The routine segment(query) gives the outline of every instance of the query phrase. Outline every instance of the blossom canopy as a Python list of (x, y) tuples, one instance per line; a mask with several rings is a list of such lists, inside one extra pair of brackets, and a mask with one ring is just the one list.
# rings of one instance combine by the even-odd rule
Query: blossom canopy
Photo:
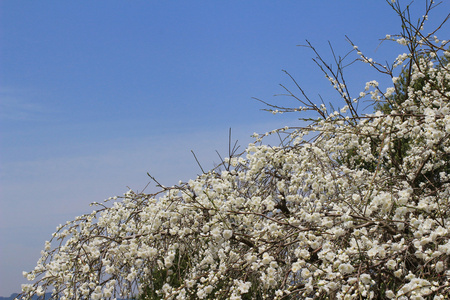
[[(130, 297), (139, 294), (148, 299), (422, 299), (433, 296), (440, 300), (450, 293), (450, 174), (450, 67), (447, 41), (440, 41), (433, 35), (423, 35), (423, 23), (434, 4), (428, 3), (425, 17), (417, 25), (411, 23), (397, 2), (388, 2), (402, 19), (403, 33), (386, 36), (408, 49), (389, 67), (368, 58), (353, 44), (358, 59), (390, 77), (394, 85), (382, 91), (377, 81), (370, 81), (356, 98), (351, 97), (342, 74), (342, 61), (335, 70), (328, 66), (313, 47), (317, 62), (344, 102), (342, 108), (330, 111), (325, 105), (317, 105), (303, 94), (303, 99), (287, 93), (303, 104), (295, 109), (269, 105), (272, 112), (316, 113), (305, 128), (283, 128), (261, 135), (240, 154), (233, 151), (219, 167), (187, 182), (164, 188), (157, 195), (129, 191), (122, 197), (95, 204), (99, 209), (61, 226), (46, 245), (35, 269), (24, 274), (33, 284), (24, 285), (20, 298), (28, 299), (35, 295), (44, 297), (48, 288), (53, 288), (53, 296), (62, 299), (106, 299)], [(388, 105), (372, 114), (359, 114), (357, 104), (367, 98)], [(278, 134), (284, 138), (278, 147), (265, 144), (265, 135)]]

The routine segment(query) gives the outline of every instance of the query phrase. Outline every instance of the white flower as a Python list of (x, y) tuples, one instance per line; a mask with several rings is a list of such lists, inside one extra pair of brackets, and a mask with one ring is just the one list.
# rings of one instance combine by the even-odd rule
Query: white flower
[(266, 251), (263, 255), (262, 263), (265, 265), (269, 264), (273, 259), (272, 255), (271, 257)]
[(293, 262), (291, 269), (293, 273), (295, 273), (299, 271), (301, 267), (301, 266), (299, 262), (295, 262), (294, 264)]
[(115, 270), (116, 269), (112, 266), (108, 266), (105, 268), (105, 272), (108, 274), (113, 274)]
[(367, 255), (372, 258), (377, 255), (378, 251), (378, 247), (374, 246), (376, 247), (374, 247), (367, 251)]
[(350, 264), (341, 264), (338, 269), (339, 269), (339, 272), (344, 275), (352, 273), (354, 271), (354, 267)]
[(213, 290), (213, 286), (209, 285), (204, 288), (206, 294), (210, 294)]
[(302, 270), (301, 274), (302, 278), (306, 279), (310, 277), (311, 276), (311, 272), (306, 268)]
[(399, 38), (401, 39), (397, 39), (397, 43), (401, 44), (402, 45), (406, 45), (407, 44), (407, 40), (404, 38)]
[(194, 286), (195, 282), (194, 280), (186, 280), (186, 285), (188, 288), (192, 288)]
[(224, 230), (223, 233), (224, 240), (225, 239), (227, 240), (231, 238), (233, 233), (232, 230)]
[(90, 270), (90, 268), (88, 264), (84, 264), (86, 265), (83, 265), (82, 270), (83, 273), (88, 273)]
[(248, 292), (252, 284), (250, 283), (252, 282), (244, 282), (239, 280), (238, 283), (238, 288), (241, 293), (244, 294)]
[(390, 87), (386, 89), (386, 93), (384, 95), (385, 97), (389, 97), (395, 92), (395, 88), (391, 87)]
[(387, 261), (386, 266), (390, 269), (392, 270), (396, 267), (397, 263), (395, 262), (396, 261), (391, 259)]
[(444, 268), (444, 263), (442, 261), (438, 261), (440, 262), (437, 262), (435, 268), (437, 273), (439, 273), (443, 272)]
[(45, 293), (44, 289), (41, 287), (43, 286), (39, 286), (36, 290), (37, 297), (38, 296), (43, 296)]
[(395, 296), (394, 292), (391, 290), (387, 290), (385, 293), (386, 297), (388, 297), (390, 299), (394, 298)]
[(369, 284), (371, 281), (371, 276), (368, 274), (361, 274), (360, 277), (361, 282), (364, 284)]
[(219, 237), (221, 233), (221, 228), (217, 226), (216, 228), (215, 226), (211, 232), (211, 234), (215, 237)]
[(205, 291), (203, 290), (205, 289), (201, 289), (197, 291), (197, 295), (199, 299), (204, 299), (206, 296), (207, 295)]

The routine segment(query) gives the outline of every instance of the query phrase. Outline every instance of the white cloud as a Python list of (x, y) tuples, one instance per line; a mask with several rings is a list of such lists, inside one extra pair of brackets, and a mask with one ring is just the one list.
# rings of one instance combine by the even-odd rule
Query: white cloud
[(36, 99), (38, 92), (36, 91), (29, 91), (25, 89), (20, 90), (12, 88), (4, 88), (0, 88), (0, 120), (31, 121), (42, 120), (51, 110), (43, 105), (41, 101), (39, 103)]

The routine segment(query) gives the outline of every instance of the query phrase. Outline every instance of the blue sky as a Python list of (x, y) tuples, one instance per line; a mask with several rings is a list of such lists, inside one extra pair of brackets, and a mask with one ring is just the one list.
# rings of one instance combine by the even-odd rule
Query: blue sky
[[(312, 1), (205, 1), (28, 1), (0, 1), (0, 202), (0, 295), (5, 296), (20, 290), (20, 284), (25, 282), (20, 272), (33, 268), (43, 245), (58, 224), (91, 210), (89, 203), (125, 193), (128, 187), (141, 191), (149, 181), (147, 171), (167, 186), (196, 176), (200, 171), (190, 151), (194, 151), (205, 168), (211, 168), (218, 160), (215, 149), (226, 156), (229, 128), (233, 129), (233, 139), (238, 139), (243, 148), (251, 141), (250, 134), (298, 124), (296, 115), (272, 115), (260, 110), (264, 106), (250, 98), (257, 97), (273, 103), (298, 104), (272, 95), (283, 92), (278, 84), (293, 85), (281, 69), (287, 69), (314, 100), (319, 94), (332, 103), (338, 98), (312, 61), (313, 53), (305, 48), (296, 46), (310, 40), (327, 59), (331, 59), (328, 40), (338, 55), (345, 55), (351, 48), (344, 38), (346, 34), (369, 56), (390, 61), (402, 50), (398, 45), (385, 43), (379, 47), (379, 38), (400, 32), (400, 20), (384, 1), (334, 0)], [(355, 66), (348, 70), (347, 77), (355, 92), (363, 88), (364, 82), (381, 77), (366, 67)], [(446, 2), (430, 15), (431, 24), (441, 21), (450, 10), (450, 3)], [(445, 27), (440, 36), (449, 39), (449, 30)], [(424, 2), (418, 0), (415, 6), (418, 10)]]

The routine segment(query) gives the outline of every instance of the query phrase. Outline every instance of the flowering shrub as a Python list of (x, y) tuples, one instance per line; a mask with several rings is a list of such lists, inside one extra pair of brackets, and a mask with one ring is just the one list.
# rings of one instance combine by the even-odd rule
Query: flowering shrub
[[(385, 37), (407, 47), (408, 53), (399, 55), (391, 67), (382, 65), (367, 57), (355, 46), (359, 59), (392, 78), (393, 86), (382, 92), (376, 81), (368, 82), (364, 91), (356, 98), (351, 97), (342, 75), (342, 61), (335, 70), (324, 63), (317, 51), (317, 62), (341, 97), (345, 106), (330, 113), (324, 105), (317, 106), (304, 95), (302, 99), (290, 94), (302, 103), (302, 107), (293, 109), (270, 105), (273, 112), (312, 111), (318, 115), (306, 128), (283, 128), (272, 132), (287, 135), (282, 144), (276, 147), (263, 144), (265, 135), (255, 135), (256, 140), (240, 155), (233, 153), (220, 167), (189, 181), (163, 190), (157, 194), (128, 192), (123, 196), (96, 205), (98, 209), (61, 226), (46, 245), (35, 269), (24, 275), (35, 283), (24, 286), (20, 298), (27, 299), (34, 295), (43, 296), (47, 288), (53, 288), (54, 297), (62, 299), (106, 299), (141, 294), (143, 299), (429, 299), (444, 299), (450, 292), (450, 174), (450, 67), (446, 42), (422, 33), (424, 19), (414, 26), (397, 3), (389, 3), (403, 20), (403, 33)], [(375, 102), (388, 101), (389, 111), (360, 115), (356, 105), (368, 96)], [(403, 70), (400, 90), (400, 79), (394, 75), (399, 68)], [(432, 2), (427, 4), (426, 16), (432, 7)]]

